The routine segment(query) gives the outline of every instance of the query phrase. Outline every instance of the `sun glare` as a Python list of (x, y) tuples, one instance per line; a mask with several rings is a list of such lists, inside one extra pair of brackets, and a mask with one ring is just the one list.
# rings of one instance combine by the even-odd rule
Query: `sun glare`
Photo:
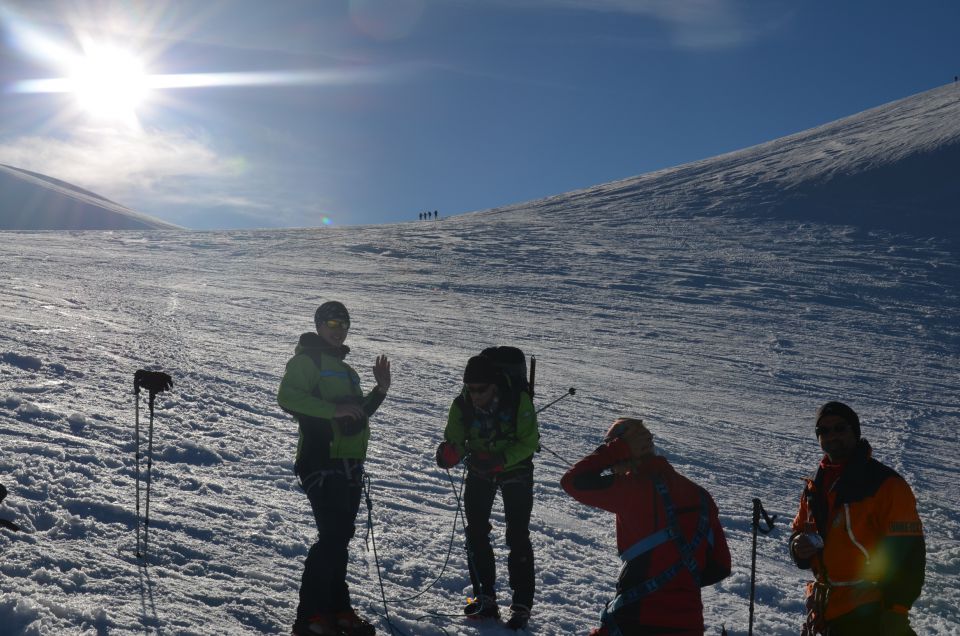
[(147, 101), (156, 98), (161, 105), (175, 102), (164, 93), (169, 90), (250, 86), (304, 86), (356, 84), (378, 82), (394, 75), (375, 68), (346, 70), (337, 68), (260, 71), (210, 72), (175, 74), (149, 74), (146, 66), (153, 66), (162, 50), (131, 49), (101, 41), (77, 28), (74, 41), (64, 44), (42, 33), (22, 20), (7, 19), (10, 24), (0, 24), (9, 28), (14, 44), (26, 53), (63, 73), (56, 77), (23, 79), (13, 82), (8, 90), (14, 93), (34, 93), (67, 94), (73, 98), (77, 107), (62, 112), (61, 117), (68, 120), (79, 112), (86, 118), (108, 126), (121, 125), (139, 129)]
[(147, 93), (147, 77), (140, 61), (130, 53), (117, 48), (104, 46), (89, 48), (77, 62), (70, 75), (71, 89), (83, 110), (95, 118), (111, 120), (135, 119), (137, 107), (141, 104)]

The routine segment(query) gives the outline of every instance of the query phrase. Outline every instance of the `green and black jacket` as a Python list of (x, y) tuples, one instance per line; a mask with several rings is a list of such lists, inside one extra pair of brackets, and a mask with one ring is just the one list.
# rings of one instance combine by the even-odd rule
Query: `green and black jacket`
[(444, 434), (445, 439), (455, 445), (461, 456), (475, 452), (493, 453), (502, 455), (504, 459), (504, 475), (519, 467), (532, 465), (532, 457), (539, 446), (539, 432), (536, 414), (530, 397), (525, 391), (513, 396), (508, 384), (499, 384), (498, 389), (498, 404), (490, 413), (473, 408), (468, 392), (464, 389), (451, 405)]
[[(303, 333), (300, 338), (293, 357), (288, 361), (277, 395), (279, 405), (298, 420), (300, 435), (297, 452), (297, 471), (304, 474), (329, 467), (341, 460), (365, 460), (370, 431), (368, 419), (384, 400), (385, 394), (375, 389), (364, 396), (358, 375), (344, 360), (350, 349), (345, 345), (333, 348), (315, 333)], [(346, 421), (334, 420), (333, 415), (338, 404), (353, 402), (361, 405), (366, 416), (362, 421), (350, 420)]]

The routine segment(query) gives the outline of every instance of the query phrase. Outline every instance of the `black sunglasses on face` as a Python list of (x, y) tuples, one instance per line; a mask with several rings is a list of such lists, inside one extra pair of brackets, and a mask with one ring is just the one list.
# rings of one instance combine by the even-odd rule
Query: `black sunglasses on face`
[(476, 395), (483, 394), (487, 392), (492, 388), (492, 384), (485, 385), (469, 385), (466, 387), (468, 392), (472, 395)]
[(815, 429), (817, 437), (828, 435), (834, 433), (844, 433), (849, 427), (849, 425), (845, 423), (840, 423), (833, 426), (817, 426)]

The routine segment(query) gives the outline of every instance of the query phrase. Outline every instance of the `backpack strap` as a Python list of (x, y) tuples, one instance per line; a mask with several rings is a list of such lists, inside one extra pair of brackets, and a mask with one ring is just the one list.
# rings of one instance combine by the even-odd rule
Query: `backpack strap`
[(641, 539), (621, 554), (624, 565), (665, 543), (672, 540), (676, 545), (680, 554), (679, 560), (658, 574), (616, 596), (602, 611), (600, 617), (601, 622), (606, 625), (611, 636), (623, 636), (612, 616), (622, 608), (634, 603), (655, 592), (672, 579), (683, 569), (687, 569), (699, 586), (701, 571), (696, 559), (696, 551), (705, 539), (711, 546), (714, 541), (709, 525), (709, 504), (706, 492), (700, 488), (700, 513), (695, 531), (689, 542), (684, 539), (677, 520), (676, 509), (663, 479), (658, 475), (653, 478), (656, 491), (663, 503), (668, 523), (664, 528)]
[[(504, 439), (517, 439), (517, 411), (520, 401), (519, 394), (515, 394), (511, 387), (509, 378), (504, 375), (503, 382), (497, 383), (499, 394), (500, 403), (496, 411), (491, 416), (491, 434), (483, 437), (491, 443)], [(460, 410), (463, 426), (467, 429), (473, 428), (477, 418), (476, 410), (472, 403), (466, 396), (465, 392), (461, 392), (454, 401)]]

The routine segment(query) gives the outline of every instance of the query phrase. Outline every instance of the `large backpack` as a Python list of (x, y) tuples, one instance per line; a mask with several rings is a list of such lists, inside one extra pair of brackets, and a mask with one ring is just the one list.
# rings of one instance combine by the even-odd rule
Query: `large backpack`
[[(532, 401), (534, 390), (536, 366), (536, 357), (530, 356), (530, 373), (528, 379), (526, 357), (521, 349), (511, 346), (495, 346), (484, 349), (480, 354), (494, 362), (495, 366), (503, 372), (504, 382), (500, 383), (502, 387), (509, 391), (506, 406), (512, 416), (509, 427), (505, 430), (501, 428), (498, 422), (495, 437), (510, 436), (516, 436), (516, 409), (519, 403), (521, 393), (527, 393)], [(470, 421), (473, 417), (473, 407), (464, 392), (456, 398), (456, 402), (460, 408), (465, 421)]]
[(491, 359), (498, 368), (502, 370), (509, 380), (512, 393), (517, 396), (524, 391), (533, 399), (534, 395), (534, 389), (536, 362), (536, 358), (531, 356), (530, 374), (528, 379), (526, 359), (524, 352), (519, 348), (511, 346), (494, 346), (482, 350), (481, 355)]

